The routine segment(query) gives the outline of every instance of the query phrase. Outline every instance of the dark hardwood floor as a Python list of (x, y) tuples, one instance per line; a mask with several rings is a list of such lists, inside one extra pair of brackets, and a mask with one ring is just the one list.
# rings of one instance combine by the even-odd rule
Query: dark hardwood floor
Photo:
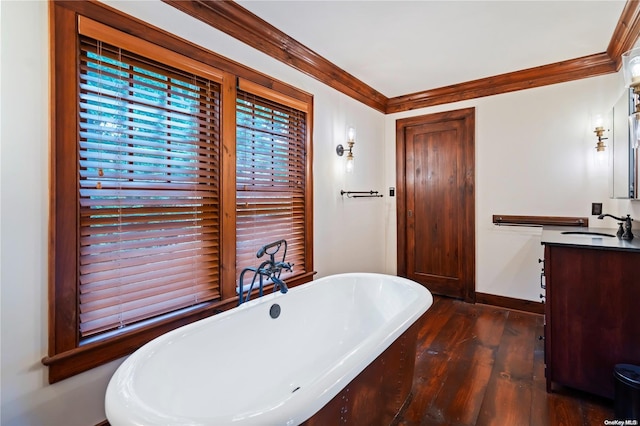
[(433, 305), (421, 320), (416, 360), (412, 399), (398, 418), (398, 425), (510, 425), (552, 426), (603, 425), (606, 419), (613, 420), (613, 402), (561, 387), (554, 387), (554, 393), (546, 393), (543, 341), (537, 338), (543, 334), (543, 316), (479, 304), (475, 305), (452, 299), (435, 296)]

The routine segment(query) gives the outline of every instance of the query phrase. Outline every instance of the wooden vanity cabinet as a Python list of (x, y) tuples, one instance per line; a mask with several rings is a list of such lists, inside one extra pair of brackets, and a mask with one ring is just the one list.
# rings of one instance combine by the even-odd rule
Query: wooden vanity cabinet
[(559, 384), (609, 398), (614, 396), (613, 367), (619, 363), (640, 364), (640, 251), (635, 251), (545, 244), (545, 260), (544, 269), (546, 286), (545, 317), (545, 352), (547, 391), (552, 391), (553, 384)]

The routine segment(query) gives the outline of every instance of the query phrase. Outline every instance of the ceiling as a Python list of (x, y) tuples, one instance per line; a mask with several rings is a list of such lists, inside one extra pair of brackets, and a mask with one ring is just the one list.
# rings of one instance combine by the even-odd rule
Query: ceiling
[(572, 59), (606, 51), (625, 5), (625, 0), (587, 0), (487, 1), (483, 0), (461, 1), (384, 1), (238, 0), (237, 3), (337, 66), (388, 97), (394, 97)]

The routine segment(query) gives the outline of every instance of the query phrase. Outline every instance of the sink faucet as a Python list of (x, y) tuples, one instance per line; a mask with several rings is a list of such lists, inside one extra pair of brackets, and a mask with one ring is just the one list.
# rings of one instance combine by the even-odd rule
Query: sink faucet
[(608, 216), (617, 220), (624, 223), (624, 229), (622, 223), (620, 223), (620, 228), (618, 232), (618, 237), (624, 240), (631, 240), (635, 237), (632, 232), (632, 223), (633, 219), (631, 218), (629, 214), (625, 218), (621, 218), (614, 216), (610, 214), (602, 214), (598, 216), (598, 219), (603, 219)]

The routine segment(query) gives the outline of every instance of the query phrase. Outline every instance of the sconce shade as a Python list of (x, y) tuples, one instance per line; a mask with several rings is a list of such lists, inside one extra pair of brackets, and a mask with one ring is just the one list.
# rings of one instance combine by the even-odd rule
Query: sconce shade
[[(596, 114), (591, 117), (591, 126), (596, 129), (596, 133), (599, 130), (597, 129), (604, 130), (604, 119), (602, 115), (600, 114)], [(602, 136), (602, 134), (601, 134), (597, 136)]]
[(346, 172), (348, 173), (352, 173), (354, 169), (354, 158), (353, 154), (349, 153), (348, 155), (347, 153), (346, 164)]
[(624, 81), (626, 86), (634, 89), (640, 85), (640, 48), (636, 48), (626, 52), (622, 54), (623, 71)]
[(604, 149), (600, 150), (596, 148), (595, 161), (596, 165), (600, 168), (604, 168), (607, 167), (608, 157), (607, 151), (606, 153)]
[(356, 129), (353, 127), (349, 127), (347, 133), (347, 142), (355, 142), (356, 133)]

